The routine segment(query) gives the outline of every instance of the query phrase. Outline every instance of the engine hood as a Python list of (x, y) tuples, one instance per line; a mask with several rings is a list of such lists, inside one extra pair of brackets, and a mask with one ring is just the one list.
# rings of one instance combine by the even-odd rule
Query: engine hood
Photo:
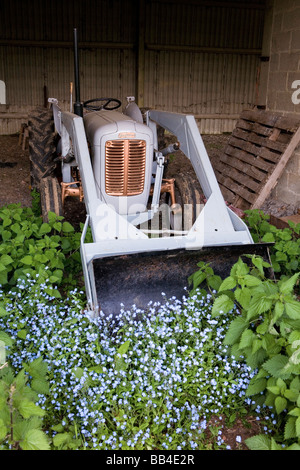
[(117, 111), (110, 111), (103, 110), (87, 113), (84, 117), (84, 124), (88, 141), (93, 146), (99, 146), (102, 137), (106, 135), (114, 135), (114, 138), (127, 139), (134, 139), (141, 134), (147, 134), (149, 137), (151, 142), (153, 142), (153, 134), (151, 129), (144, 124), (138, 123), (129, 117)]

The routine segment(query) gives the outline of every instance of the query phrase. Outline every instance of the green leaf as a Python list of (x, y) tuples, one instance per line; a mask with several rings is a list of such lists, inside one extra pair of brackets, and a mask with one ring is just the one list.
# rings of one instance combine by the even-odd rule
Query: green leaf
[(24, 450), (50, 450), (50, 446), (46, 435), (40, 430), (36, 429), (32, 429), (27, 432), (23, 441), (20, 442), (20, 447)]
[(49, 385), (47, 381), (42, 379), (41, 379), (36, 378), (32, 380), (31, 387), (33, 390), (40, 394), (44, 394), (45, 395), (49, 393)]
[(130, 345), (130, 341), (129, 340), (125, 342), (118, 348), (118, 349), (117, 353), (122, 354), (120, 355), (126, 354), (128, 350)]
[(80, 367), (75, 367), (77, 368), (73, 368), (72, 371), (76, 378), (80, 379), (83, 375), (84, 374), (84, 370)]
[(46, 255), (40, 253), (36, 253), (38, 254), (34, 255), (34, 260), (44, 264), (48, 262), (48, 259)]
[(212, 276), (208, 276), (207, 280), (208, 286), (217, 291), (218, 291), (219, 288), (222, 282), (222, 280), (220, 276), (216, 275), (210, 275)]
[(8, 429), (5, 425), (4, 421), (1, 418), (0, 420), (0, 442), (6, 437), (8, 433)]
[(269, 310), (271, 308), (272, 304), (272, 300), (267, 298), (265, 293), (263, 292), (259, 292), (254, 294), (250, 305), (248, 310), (247, 317), (249, 320), (260, 315), (260, 314), (265, 312)]
[(0, 317), (4, 317), (4, 316), (8, 315), (8, 313), (5, 308), (4, 306), (0, 305)]
[(51, 287), (47, 288), (46, 287), (45, 291), (47, 294), (56, 298), (61, 298), (61, 295), (58, 289), (50, 288)]
[(0, 272), (0, 285), (4, 285), (7, 284), (8, 280), (8, 272), (6, 271), (4, 272)]
[(17, 334), (18, 337), (22, 339), (25, 339), (27, 334), (27, 330), (23, 329), (21, 330), (19, 330)]
[(47, 223), (43, 223), (40, 228), (39, 231), (39, 236), (42, 236), (46, 234), (47, 233), (51, 232), (51, 228), (49, 224)]
[(34, 360), (29, 364), (25, 364), (24, 367), (25, 369), (32, 377), (37, 378), (45, 378), (48, 370), (48, 366), (46, 362), (44, 362), (42, 356), (40, 356)]
[(223, 294), (216, 299), (213, 305), (212, 311), (212, 315), (213, 317), (217, 316), (221, 314), (227, 314), (234, 307), (234, 303), (232, 299), (230, 299), (227, 295)]
[(284, 391), (284, 397), (288, 399), (289, 401), (293, 402), (297, 402), (298, 396), (299, 398), (299, 390), (291, 389)]
[(241, 288), (237, 288), (235, 291), (235, 299), (239, 302), (242, 307), (242, 308), (247, 309), (249, 306), (251, 298), (251, 291), (248, 287), (245, 287)]
[(7, 227), (7, 226), (11, 225), (12, 221), (10, 218), (3, 217), (3, 227)]
[(53, 225), (56, 221), (61, 220), (62, 220), (63, 217), (61, 216), (56, 216), (58, 215), (51, 211), (49, 211), (48, 214), (48, 220), (50, 225)]
[(249, 323), (242, 317), (237, 317), (231, 322), (227, 332), (225, 336), (224, 343), (226, 345), (232, 345), (236, 343), (239, 339), (243, 331), (248, 327)]
[(0, 331), (0, 341), (4, 342), (4, 344), (8, 346), (12, 346), (13, 344), (13, 340), (6, 332), (2, 331)]
[(2, 238), (4, 242), (5, 242), (11, 239), (12, 237), (12, 235), (10, 231), (8, 230), (3, 230), (2, 234)]
[(254, 265), (259, 271), (262, 276), (264, 275), (264, 269), (262, 268), (266, 267), (266, 268), (270, 267), (270, 264), (264, 261), (263, 258), (254, 256), (250, 259), (252, 259), (252, 262)]
[(60, 222), (56, 222), (53, 224), (53, 228), (59, 232), (62, 230), (62, 223)]
[(226, 290), (230, 290), (236, 287), (236, 280), (231, 276), (230, 276), (225, 279), (224, 280), (219, 288), (219, 292)]
[(271, 449), (269, 450), (282, 450), (282, 449), (281, 445), (277, 443), (273, 437), (271, 437)]
[(299, 416), (296, 420), (295, 425), (296, 431), (296, 435), (299, 439), (300, 437), (300, 418)]
[(267, 389), (269, 391), (273, 394), (275, 395), (279, 395), (280, 391), (280, 388), (276, 385), (272, 386), (268, 386)]
[(193, 289), (196, 289), (206, 278), (206, 273), (200, 270), (198, 270), (192, 275), (188, 278), (189, 283), (193, 283)]
[(255, 338), (252, 345), (252, 354), (255, 354), (259, 349), (263, 347), (263, 341), (261, 339)]
[(36, 405), (31, 401), (27, 399), (23, 399), (20, 403), (18, 409), (21, 415), (26, 419), (30, 418), (32, 416), (41, 416), (41, 417), (45, 415), (45, 411), (43, 409)]
[(3, 254), (0, 258), (0, 263), (1, 263), (5, 266), (6, 266), (13, 263), (13, 259), (11, 258), (12, 257), (6, 254)]
[(285, 369), (285, 367), (288, 363), (288, 359), (287, 357), (280, 354), (277, 354), (263, 364), (264, 369), (268, 372), (274, 377), (278, 378), (280, 377), (284, 379), (290, 376), (290, 372), (289, 371)]
[(295, 417), (289, 417), (287, 421), (286, 422), (284, 430), (284, 437), (286, 440), (291, 439), (296, 437), (296, 433), (295, 424), (296, 420)]
[(263, 335), (268, 331), (269, 325), (268, 319), (266, 319), (262, 322), (264, 323), (259, 324), (256, 329), (257, 334)]
[(246, 445), (247, 445), (250, 450), (271, 450), (271, 442), (269, 438), (265, 435), (258, 435), (249, 438), (245, 440)]
[(249, 268), (246, 263), (243, 262), (241, 258), (240, 257), (236, 264), (235, 263), (231, 269), (230, 276), (233, 276), (242, 277), (249, 273)]
[(248, 330), (243, 331), (239, 345), (239, 347), (240, 349), (245, 348), (252, 346), (252, 344), (256, 336), (251, 330), (247, 329)]
[(254, 377), (250, 382), (247, 388), (246, 392), (246, 396), (250, 396), (258, 394), (264, 391), (265, 391), (267, 382), (268, 381), (264, 378), (258, 378)]
[(62, 231), (66, 233), (74, 232), (74, 228), (70, 223), (65, 221), (64, 223), (63, 221), (62, 227)]
[(64, 429), (64, 425), (63, 427), (62, 423), (58, 423), (58, 424), (51, 426), (51, 429), (56, 432), (58, 433), (62, 433)]
[(288, 414), (294, 417), (300, 417), (300, 408), (298, 407), (293, 408), (292, 410), (290, 410)]
[(291, 318), (295, 320), (296, 320), (300, 319), (300, 302), (296, 300), (290, 299), (292, 300), (286, 300), (285, 305), (285, 310), (287, 315)]
[(272, 318), (272, 324), (276, 323), (277, 320), (283, 315), (284, 311), (284, 305), (281, 301), (277, 301), (275, 304), (273, 320)]
[(278, 262), (283, 261), (281, 262), (286, 262), (287, 260), (287, 255), (284, 253), (280, 251), (277, 251), (276, 254), (276, 259)]
[(5, 264), (4, 266), (4, 264), (0, 262), (0, 272), (5, 271), (6, 273), (7, 269)]
[(19, 261), (22, 263), (26, 265), (31, 265), (32, 267), (33, 261), (33, 257), (30, 255), (28, 255), (24, 257)]
[(53, 439), (53, 443), (55, 447), (59, 447), (70, 441), (72, 439), (72, 435), (69, 433), (59, 433), (55, 435)]
[(244, 278), (245, 283), (247, 287), (252, 287), (260, 285), (262, 281), (258, 278), (252, 275), (246, 275)]
[(6, 360), (6, 353), (5, 344), (1, 339), (0, 341), (0, 366), (4, 364), (5, 364)]
[(123, 357), (122, 357), (128, 350), (130, 343), (130, 341), (128, 340), (120, 346), (115, 357), (115, 367), (117, 371), (124, 370), (127, 368), (127, 365)]
[(298, 390), (296, 391), (300, 392), (300, 377), (298, 376), (296, 377), (292, 380), (290, 384), (290, 388), (293, 389)]
[(281, 283), (279, 287), (279, 291), (284, 294), (287, 294), (292, 292), (300, 274), (300, 273), (297, 273), (292, 276), (292, 277), (285, 281)]
[(287, 401), (284, 397), (278, 396), (275, 400), (275, 407), (277, 414), (279, 414), (281, 413), (286, 409), (287, 405)]
[(262, 241), (266, 243), (271, 243), (275, 242), (275, 241), (273, 233), (269, 232), (267, 233), (263, 236)]

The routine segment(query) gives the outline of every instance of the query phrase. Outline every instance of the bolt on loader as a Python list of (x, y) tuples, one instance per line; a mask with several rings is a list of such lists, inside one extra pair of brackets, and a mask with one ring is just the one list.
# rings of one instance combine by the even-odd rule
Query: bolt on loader
[[(208, 262), (221, 277), (228, 275), (231, 267), (241, 254), (258, 254), (269, 260), (266, 244), (254, 244), (246, 224), (226, 203), (223, 197), (194, 117), (189, 115), (150, 109), (143, 113), (136, 103), (134, 97), (128, 97), (125, 109), (120, 113), (121, 102), (114, 98), (98, 98), (80, 102), (77, 43), (77, 29), (74, 33), (75, 83), (76, 100), (73, 111), (63, 111), (56, 99), (50, 97), (51, 109), (39, 109), (30, 117), (30, 156), (32, 164), (32, 178), (40, 191), (44, 217), (49, 209), (60, 214), (66, 197), (74, 196), (85, 202), (86, 216), (80, 248), (88, 307), (96, 316), (100, 311), (114, 315), (120, 313), (120, 306), (146, 309), (149, 302), (160, 302), (173, 296), (179, 298), (185, 295), (189, 276), (195, 272), (200, 261)], [(164, 171), (168, 154), (174, 154), (179, 148), (192, 163), (202, 194), (184, 174), (174, 178), (165, 178)], [(163, 148), (159, 146), (158, 131), (161, 127), (176, 137), (177, 142)], [(84, 242), (90, 226), (93, 241), (89, 243)], [(49, 113), (53, 114), (55, 132), (48, 123)], [(59, 164), (61, 184), (55, 174), (54, 169)]]

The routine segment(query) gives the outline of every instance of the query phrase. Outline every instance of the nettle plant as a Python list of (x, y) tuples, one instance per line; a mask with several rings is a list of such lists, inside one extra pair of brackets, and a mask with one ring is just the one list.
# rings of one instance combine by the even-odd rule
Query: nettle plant
[(269, 223), (270, 216), (257, 209), (255, 210), (249, 210), (245, 211), (246, 216), (245, 220), (251, 232), (254, 242), (264, 242), (273, 243), (270, 252), (273, 270), (278, 275), (291, 275), (298, 271), (300, 267), (299, 263), (300, 249), (300, 223), (296, 224), (291, 221), (288, 222), (289, 226), (283, 229), (279, 229)]
[[(0, 331), (0, 449), (19, 450), (50, 450), (49, 440), (42, 428), (43, 418), (46, 412), (37, 404), (39, 393), (48, 393), (49, 387), (47, 380), (47, 366), (40, 357), (28, 364), (23, 364), (23, 367), (16, 375), (13, 369), (6, 360), (6, 348), (13, 346), (13, 339), (3, 331)], [(6, 310), (0, 305), (0, 317), (7, 315)], [(3, 442), (6, 442), (6, 446), (3, 446)]]
[[(248, 387), (246, 395), (252, 398), (254, 406), (264, 406), (274, 409), (278, 416), (283, 434), (276, 436), (278, 443), (264, 435), (249, 439), (247, 443), (251, 449), (262, 449), (281, 448), (280, 443), (291, 449), (300, 449), (300, 304), (295, 295), (300, 273), (295, 273), (291, 277), (283, 276), (279, 281), (265, 277), (265, 269), (272, 267), (260, 257), (249, 255), (244, 261), (240, 258), (232, 268), (229, 276), (221, 282), (216, 290), (212, 313), (213, 318), (225, 316), (236, 306), (239, 313), (232, 321), (224, 339), (224, 344), (230, 347), (232, 355), (245, 361), (253, 369), (257, 370)], [(191, 279), (195, 290), (199, 281), (203, 282), (205, 278), (204, 274), (207, 267), (200, 265), (199, 270)], [(213, 274), (208, 270), (210, 278)]]
[[(80, 233), (76, 233), (72, 225), (56, 214), (49, 212), (49, 221), (45, 224), (40, 216), (36, 216), (31, 208), (23, 208), (18, 204), (12, 204), (0, 209), (0, 284), (5, 289), (15, 285), (18, 279), (26, 279), (29, 275), (32, 279), (37, 276), (42, 280), (47, 279), (52, 285), (60, 285), (68, 281), (73, 282), (71, 273), (80, 274), (81, 266), (79, 250), (80, 242)], [(51, 288), (51, 294), (59, 296), (59, 290)]]

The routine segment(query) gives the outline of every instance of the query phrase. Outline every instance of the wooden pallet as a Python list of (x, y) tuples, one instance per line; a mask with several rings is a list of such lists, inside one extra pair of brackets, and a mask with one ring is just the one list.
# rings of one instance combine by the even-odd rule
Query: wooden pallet
[(260, 110), (244, 110), (241, 115), (222, 155), (214, 156), (211, 159), (213, 167), (223, 195), (226, 201), (236, 207), (242, 209), (259, 208), (276, 185), (289, 159), (300, 142), (300, 116), (292, 115), (283, 115), (278, 113)]

